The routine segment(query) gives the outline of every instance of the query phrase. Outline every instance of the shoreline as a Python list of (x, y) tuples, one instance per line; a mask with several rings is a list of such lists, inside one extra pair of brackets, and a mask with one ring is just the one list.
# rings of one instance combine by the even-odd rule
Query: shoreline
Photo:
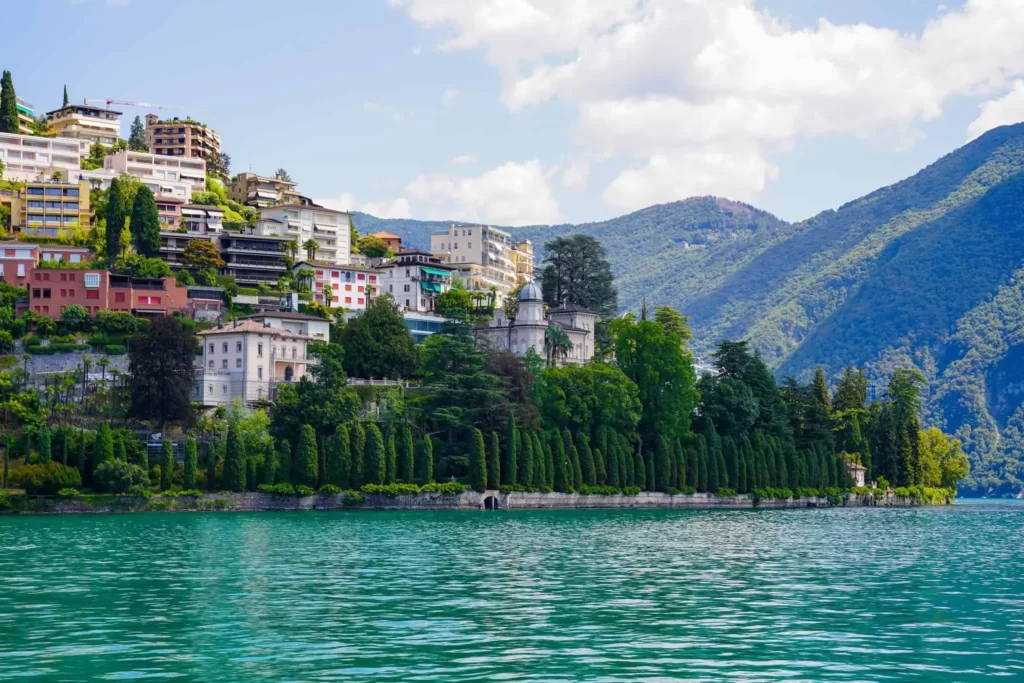
[(132, 513), (169, 511), (192, 512), (234, 512), (349, 510), (386, 511), (410, 510), (524, 510), (559, 509), (802, 509), (836, 507), (901, 507), (924, 506), (922, 501), (898, 497), (850, 494), (838, 502), (824, 497), (755, 500), (753, 495), (720, 496), (708, 493), (678, 494), (643, 492), (634, 495), (618, 494), (539, 493), (519, 492), (504, 493), (494, 490), (481, 493), (473, 491), (458, 494), (426, 493), (396, 495), (362, 494), (360, 501), (353, 501), (343, 493), (318, 493), (306, 496), (254, 492), (238, 493), (210, 493), (199, 496), (154, 496), (150, 498), (104, 495), (83, 495), (70, 498), (10, 496), (8, 509), (0, 508), (0, 514), (45, 514)]

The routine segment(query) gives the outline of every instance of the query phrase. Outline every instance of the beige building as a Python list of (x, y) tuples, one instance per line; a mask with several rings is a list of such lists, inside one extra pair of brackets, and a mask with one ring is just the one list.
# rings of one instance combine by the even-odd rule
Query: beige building
[(509, 233), (494, 227), (482, 226), (452, 225), (446, 233), (431, 234), (431, 251), (456, 270), (454, 275), (463, 279), (469, 291), (496, 292), (496, 302), (500, 307), (506, 294), (511, 291), (521, 282), (532, 281), (533, 266), (532, 257), (532, 245), (528, 242), (514, 244)]
[(297, 183), (293, 181), (272, 177), (266, 177), (247, 172), (243, 172), (233, 177), (227, 186), (227, 193), (229, 198), (238, 203), (258, 208), (264, 208), (278, 204), (303, 204), (302, 198), (296, 189)]
[(79, 139), (93, 143), (97, 142), (107, 147), (113, 146), (120, 136), (120, 112), (84, 104), (70, 104), (46, 114), (48, 122), (58, 137)]
[(204, 124), (188, 118), (184, 119), (175, 118), (161, 121), (155, 114), (147, 114), (146, 119), (146, 130), (147, 142), (150, 152), (156, 155), (206, 159), (210, 160), (219, 154), (221, 142), (218, 133)]
[[(348, 213), (320, 207), (291, 204), (281, 204), (260, 209), (260, 217), (256, 226), (256, 234), (281, 236), (295, 242), (299, 257), (307, 260), (324, 262), (336, 265), (346, 265), (350, 264), (351, 244)], [(316, 243), (316, 250), (311, 254), (305, 245), (312, 239)]]
[(311, 361), (307, 354), (308, 344), (315, 340), (308, 335), (295, 332), (251, 319), (234, 321), (197, 333), (203, 342), (202, 368), (198, 370), (192, 399), (204, 406), (227, 406), (237, 397), (248, 403), (271, 399), (276, 386), (282, 383), (296, 382), (304, 376)]

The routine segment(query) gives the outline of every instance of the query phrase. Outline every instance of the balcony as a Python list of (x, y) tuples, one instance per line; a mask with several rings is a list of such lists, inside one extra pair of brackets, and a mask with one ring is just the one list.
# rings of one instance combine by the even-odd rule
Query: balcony
[(228, 253), (259, 254), (265, 254), (282, 257), (286, 254), (285, 250), (276, 245), (250, 245), (229, 244), (229, 246), (221, 248), (223, 252)]
[(269, 260), (264, 260), (237, 258), (233, 258), (225, 264), (227, 268), (235, 268), (239, 267), (254, 268), (281, 271), (287, 270), (283, 264)]

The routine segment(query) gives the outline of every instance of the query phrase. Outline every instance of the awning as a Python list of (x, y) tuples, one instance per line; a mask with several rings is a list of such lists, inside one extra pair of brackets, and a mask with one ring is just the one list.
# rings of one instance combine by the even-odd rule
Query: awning
[(425, 291), (440, 292), (441, 288), (439, 283), (425, 282), (421, 282), (421, 286)]
[(421, 270), (423, 274), (436, 276), (443, 277), (448, 277), (451, 275), (448, 271), (427, 267), (421, 266)]

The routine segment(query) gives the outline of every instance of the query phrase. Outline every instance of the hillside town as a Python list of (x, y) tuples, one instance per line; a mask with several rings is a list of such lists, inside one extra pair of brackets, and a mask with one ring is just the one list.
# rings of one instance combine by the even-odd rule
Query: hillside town
[[(163, 118), (148, 112), (129, 123), (118, 101), (70, 101), (65, 88), (62, 106), (42, 113), (15, 95), (11, 73), (5, 71), (2, 112), (17, 111), (0, 119), (0, 281), (21, 290), (15, 297), (15, 317), (60, 322), (70, 315), (96, 317), (113, 311), (144, 319), (181, 315), (194, 321), (203, 345), (192, 399), (201, 407), (227, 406), (239, 398), (248, 404), (272, 397), (276, 385), (301, 380), (310, 361), (307, 344), (328, 340), (330, 322), (352, 319), (383, 294), (392, 297), (417, 343), (441, 329), (444, 319), (438, 300), (453, 287), (467, 292), (477, 311), (493, 316), (489, 325), (479, 325), (478, 341), (525, 355), (530, 348), (544, 356), (546, 327), (561, 326), (573, 344), (556, 362), (582, 364), (593, 358), (596, 314), (574, 305), (546, 307), (534, 280), (534, 245), (493, 226), (452, 224), (448, 230), (431, 236), (429, 250), (413, 248), (399, 235), (386, 232), (359, 234), (350, 213), (318, 205), (283, 168), (266, 174), (231, 172), (231, 160), (213, 126), (188, 118)], [(506, 314), (513, 306), (521, 300), (518, 317)]]

